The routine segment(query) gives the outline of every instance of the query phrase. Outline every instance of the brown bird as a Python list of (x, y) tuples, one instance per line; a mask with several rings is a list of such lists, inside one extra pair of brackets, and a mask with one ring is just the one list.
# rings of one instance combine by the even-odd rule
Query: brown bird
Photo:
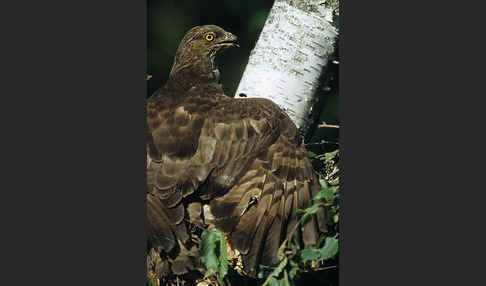
[[(220, 73), (214, 61), (219, 52), (229, 47), (237, 47), (237, 37), (217, 26), (208, 25), (194, 27), (188, 31), (178, 47), (168, 81), (147, 100), (148, 137), (147, 142), (147, 204), (150, 256), (155, 257), (149, 266), (157, 275), (183, 274), (199, 267), (197, 234), (209, 226), (218, 228), (226, 234), (232, 248), (238, 250), (241, 255), (244, 272), (254, 277), (259, 264), (269, 265), (275, 262), (278, 248), (294, 229), (298, 221), (295, 210), (310, 207), (312, 198), (319, 190), (318, 180), (307, 157), (296, 127), (284, 111), (270, 100), (253, 98), (233, 98), (225, 96), (219, 81)], [(293, 234), (305, 247), (314, 244), (320, 231), (325, 231), (324, 210), (320, 209), (316, 216), (307, 222), (302, 232), (299, 227)]]

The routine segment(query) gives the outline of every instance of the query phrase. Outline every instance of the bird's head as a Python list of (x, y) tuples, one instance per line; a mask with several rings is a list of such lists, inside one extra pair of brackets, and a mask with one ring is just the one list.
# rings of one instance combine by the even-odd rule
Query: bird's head
[(195, 26), (188, 31), (182, 40), (178, 48), (171, 71), (170, 76), (171, 80), (181, 81), (181, 80), (193, 82), (217, 82), (219, 79), (219, 72), (218, 68), (215, 64), (215, 58), (220, 52), (230, 47), (239, 47), (237, 43), (237, 37), (230, 33), (215, 25)]

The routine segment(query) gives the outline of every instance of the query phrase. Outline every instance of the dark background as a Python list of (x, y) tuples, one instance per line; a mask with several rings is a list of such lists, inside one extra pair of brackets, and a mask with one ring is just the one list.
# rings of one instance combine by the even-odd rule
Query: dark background
[[(148, 96), (163, 85), (167, 78), (171, 68), (174, 56), (180, 41), (186, 32), (191, 28), (198, 25), (215, 24), (239, 37), (240, 48), (227, 50), (219, 58), (222, 85), (227, 95), (233, 97), (246, 65), (251, 51), (254, 47), (274, 1), (251, 0), (247, 1), (219, 0), (215, 1), (195, 1), (183, 0), (179, 1), (169, 0), (148, 0), (148, 21), (147, 25), (148, 35), (147, 40), (148, 74), (152, 75), (152, 79), (148, 81)], [(339, 124), (338, 74), (339, 76), (338, 64), (334, 64), (331, 60), (338, 60), (338, 49), (336, 44), (335, 53), (332, 57), (327, 68), (321, 77), (321, 83), (316, 95), (318, 100), (311, 118), (311, 125), (301, 133), (306, 137), (307, 149), (319, 154), (331, 151), (339, 147), (338, 129), (317, 128), (317, 124), (324, 122), (331, 124)], [(335, 24), (339, 24), (339, 16), (335, 14)], [(323, 140), (330, 143), (319, 144)]]

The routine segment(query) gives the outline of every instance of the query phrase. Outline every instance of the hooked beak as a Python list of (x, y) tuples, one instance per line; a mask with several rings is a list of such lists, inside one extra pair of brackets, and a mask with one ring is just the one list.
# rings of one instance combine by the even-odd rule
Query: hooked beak
[(239, 47), (239, 44), (237, 43), (238, 37), (230, 33), (228, 33), (228, 35), (225, 40), (220, 41), (216, 44), (219, 46), (226, 47)]

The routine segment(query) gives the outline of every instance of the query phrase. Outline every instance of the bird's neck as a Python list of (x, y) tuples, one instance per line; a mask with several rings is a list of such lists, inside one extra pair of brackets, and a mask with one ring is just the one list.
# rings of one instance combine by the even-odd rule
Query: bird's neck
[(194, 57), (182, 62), (181, 59), (176, 58), (172, 67), (171, 72), (169, 78), (168, 84), (176, 88), (181, 89), (187, 90), (197, 85), (218, 83), (220, 75), (219, 70), (215, 69), (213, 63), (207, 59), (203, 57)]

